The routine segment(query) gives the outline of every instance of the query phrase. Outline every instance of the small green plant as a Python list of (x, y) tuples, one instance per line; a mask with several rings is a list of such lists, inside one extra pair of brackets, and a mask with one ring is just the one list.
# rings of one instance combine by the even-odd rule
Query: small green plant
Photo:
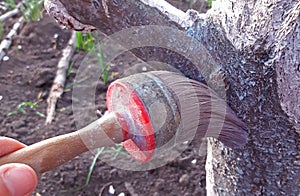
[[(69, 65), (68, 69), (66, 73), (66, 78), (69, 78), (70, 77), (73, 72), (74, 74), (73, 68), (72, 70), (74, 63), (75, 62), (71, 62)], [(74, 83), (72, 82), (73, 83), (69, 83), (65, 86), (64, 91), (65, 92), (70, 92), (73, 87)]]
[(3, 28), (3, 24), (4, 23), (0, 22), (0, 40), (2, 38), (4, 29)]
[(85, 184), (77, 188), (69, 190), (64, 190), (60, 191), (63, 193), (70, 192), (76, 192), (81, 190), (87, 186), (89, 184), (92, 173), (96, 164), (97, 160), (104, 150), (104, 147), (100, 147), (102, 148), (98, 148), (97, 151), (96, 155), (95, 155), (91, 164), (89, 168), (89, 171), (86, 179)]
[(95, 48), (95, 39), (92, 33), (86, 33), (76, 32), (76, 47), (78, 50), (82, 50), (86, 52), (91, 52), (89, 53), (94, 54)]
[(37, 21), (41, 19), (42, 18), (42, 14), (41, 10), (43, 5), (43, 0), (25, 0), (25, 1), (20, 8), (20, 10), (22, 13), (26, 21), (31, 21), (29, 20), (36, 21)]
[[(205, 1), (207, 1), (208, 8), (210, 9), (212, 6), (212, 1), (216, 1), (214, 0), (186, 0), (185, 2), (189, 3), (189, 9), (192, 9), (195, 3), (199, 2), (200, 5), (199, 5), (197, 9), (200, 13), (203, 9), (205, 5), (206, 7)], [(184, 1), (182, 0), (177, 0), (182, 3)]]
[(211, 8), (212, 6), (212, 2), (216, 0), (208, 0), (208, 7)]
[(75, 62), (71, 62), (66, 73), (66, 76), (67, 78), (73, 73), (75, 72), (72, 70), (74, 63)]
[(102, 81), (106, 84), (110, 80), (112, 76), (110, 75), (109, 74), (110, 66), (111, 68), (110, 64), (104, 64), (104, 59), (101, 44), (100, 40), (96, 42), (96, 38), (91, 34), (93, 33), (86, 33), (76, 32), (76, 47), (78, 50), (82, 50), (86, 52), (88, 52), (92, 55), (96, 55), (97, 60), (101, 74)]
[(89, 170), (88, 174), (86, 178), (85, 184), (77, 188), (70, 190), (63, 190), (60, 192), (74, 192), (82, 190), (84, 188), (89, 185), (92, 174), (92, 173), (94, 170), (96, 163), (98, 159), (101, 154), (106, 153), (113, 155), (112, 159), (114, 160), (116, 159), (118, 155), (123, 154), (128, 155), (128, 154), (124, 149), (122, 145), (123, 144), (115, 144), (115, 146), (110, 149), (107, 149), (107, 150), (103, 147), (97, 149), (97, 153), (95, 155), (89, 168)]
[(108, 149), (103, 152), (108, 153), (112, 155), (113, 155), (113, 159), (116, 159), (120, 154), (127, 155), (128, 155), (127, 151), (125, 151), (122, 144), (115, 144), (113, 148), (112, 146), (111, 149)]
[(15, 1), (13, 0), (6, 0), (6, 4), (9, 5), (7, 6), (13, 9), (16, 7)]
[(18, 113), (27, 114), (27, 112), (25, 108), (23, 107), (29, 107), (29, 108), (34, 110), (36, 115), (41, 116), (39, 117), (45, 118), (45, 115), (42, 113), (36, 110), (36, 109), (38, 106), (38, 102), (23, 102), (19, 104), (18, 105), (14, 111), (8, 113), (7, 116), (10, 116)]
[(110, 64), (104, 64), (104, 60), (101, 44), (102, 43), (98, 42), (97, 47), (97, 51), (96, 56), (97, 54), (97, 59), (100, 71), (101, 71), (101, 77), (105, 85), (110, 79), (109, 72), (110, 68)]
[(86, 180), (86, 181), (84, 185), (84, 187), (88, 185), (90, 181), (91, 176), (95, 166), (97, 160), (104, 150), (104, 147), (100, 147), (102, 148), (98, 148), (97, 151), (96, 155), (95, 155), (91, 164), (89, 170)]

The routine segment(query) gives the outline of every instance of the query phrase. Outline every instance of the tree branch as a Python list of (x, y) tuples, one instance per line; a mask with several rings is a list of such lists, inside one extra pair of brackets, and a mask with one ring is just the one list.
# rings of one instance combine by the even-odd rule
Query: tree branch
[(76, 35), (75, 31), (72, 31), (72, 34), (69, 41), (67, 46), (66, 47), (63, 51), (62, 56), (57, 66), (57, 71), (56, 76), (55, 78), (47, 100), (48, 105), (47, 110), (46, 124), (50, 124), (53, 120), (55, 115), (55, 111), (57, 100), (60, 98), (64, 91), (64, 89), (66, 78), (66, 73), (69, 67), (70, 63), (70, 61), (75, 51)]
[(7, 35), (2, 41), (0, 45), (0, 60), (1, 62), (3, 58), (6, 54), (6, 49), (7, 51), (10, 47), (12, 43), (13, 38), (18, 34), (19, 28), (20, 30), (23, 26), (24, 22), (24, 18), (22, 17), (20, 17), (18, 21), (13, 25), (13, 27)]

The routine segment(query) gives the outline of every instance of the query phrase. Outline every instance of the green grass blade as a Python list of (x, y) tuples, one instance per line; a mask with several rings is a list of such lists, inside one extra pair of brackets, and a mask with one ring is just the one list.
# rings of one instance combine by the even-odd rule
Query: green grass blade
[(74, 63), (73, 61), (72, 61), (69, 66), (67, 71), (66, 75), (67, 79), (72, 73), (72, 70)]
[(9, 112), (7, 115), (7, 116), (11, 116), (17, 114), (17, 111), (11, 111), (13, 112)]
[(91, 176), (95, 166), (97, 160), (104, 150), (104, 147), (100, 147), (102, 148), (98, 148), (98, 150), (93, 160), (89, 169), (89, 172), (87, 177), (86, 180), (85, 186), (87, 186), (89, 184)]
[(43, 5), (43, 0), (25, 0), (25, 1), (20, 8), (20, 10), (24, 17), (26, 21), (31, 21), (29, 20), (36, 21), (41, 20), (42, 16), (41, 10)]
[(82, 37), (82, 33), (80, 32), (76, 32), (76, 47), (79, 51), (81, 49), (82, 41), (83, 43)]
[(60, 191), (63, 193), (68, 192), (76, 192), (81, 190), (87, 186), (89, 184), (92, 173), (96, 164), (97, 160), (102, 153), (103, 153), (104, 149), (104, 147), (100, 147), (102, 148), (98, 148), (96, 155), (95, 155), (91, 164), (89, 170), (86, 180), (85, 184), (77, 188), (69, 190), (64, 190)]
[(3, 22), (0, 22), (0, 40), (2, 38), (4, 30), (3, 26)]
[(38, 111), (34, 112), (40, 117), (42, 118), (46, 118), (45, 114), (42, 113)]
[(13, 0), (6, 0), (7, 5), (13, 9), (16, 7), (15, 1)]
[(24, 101), (23, 103), (21, 103), (17, 106), (17, 110), (22, 113), (25, 114), (27, 113), (25, 109), (22, 107), (26, 104), (25, 103)]

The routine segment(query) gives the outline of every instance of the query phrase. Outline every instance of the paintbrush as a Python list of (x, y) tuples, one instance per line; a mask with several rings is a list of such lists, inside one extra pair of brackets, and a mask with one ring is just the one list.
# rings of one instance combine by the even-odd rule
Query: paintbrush
[(150, 72), (137, 74), (114, 81), (109, 87), (107, 93), (107, 105), (109, 113), (87, 126), (75, 132), (55, 137), (36, 143), (0, 158), (0, 165), (13, 162), (24, 163), (32, 167), (36, 172), (41, 173), (48, 171), (72, 159), (78, 155), (89, 150), (101, 147), (110, 146), (116, 143), (122, 143), (124, 147), (132, 157), (141, 162), (145, 162), (150, 161), (158, 150), (168, 146), (174, 146), (183, 142), (192, 140), (196, 134), (202, 137), (213, 137), (218, 139), (227, 146), (233, 148), (238, 148), (243, 146), (247, 141), (247, 134), (245, 125), (230, 108), (223, 99), (219, 98), (215, 92), (207, 86), (199, 82), (189, 79), (178, 73), (163, 71)]

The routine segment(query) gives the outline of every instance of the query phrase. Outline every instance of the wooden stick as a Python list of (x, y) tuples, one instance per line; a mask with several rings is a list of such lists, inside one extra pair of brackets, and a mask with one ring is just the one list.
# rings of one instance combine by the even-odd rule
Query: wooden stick
[(138, 196), (138, 195), (135, 191), (132, 185), (130, 185), (132, 184), (128, 182), (124, 182), (124, 185), (126, 189), (127, 189), (131, 196)]
[(22, 28), (24, 23), (24, 18), (22, 17), (20, 17), (17, 23), (15, 23), (13, 27), (6, 37), (3, 39), (0, 45), (0, 60), (1, 62), (3, 58), (6, 54), (6, 49), (7, 51), (10, 47), (12, 43), (13, 38), (18, 34), (18, 30)]
[(14, 9), (5, 13), (4, 14), (0, 16), (0, 22), (2, 22), (13, 16), (14, 16), (20, 12), (20, 8), (24, 3), (24, 1), (23, 1), (19, 3), (18, 3)]
[(72, 34), (67, 46), (66, 47), (63, 51), (62, 57), (59, 62), (58, 65), (56, 76), (55, 78), (47, 100), (48, 105), (47, 110), (46, 124), (50, 124), (53, 120), (55, 115), (55, 110), (57, 101), (61, 96), (63, 94), (65, 82), (66, 80), (66, 73), (68, 69), (70, 62), (75, 50), (76, 36), (76, 32), (72, 30)]
[(17, 6), (16, 8), (8, 12), (7, 12), (0, 16), (0, 22), (2, 22), (15, 15), (19, 13), (19, 9)]
[(99, 147), (110, 146), (116, 143), (119, 143), (123, 141), (123, 135), (118, 121), (114, 113), (109, 113), (111, 114), (106, 115), (87, 126), (78, 131), (54, 137), (40, 142), (24, 148), (17, 151), (1, 158), (0, 159), (0, 165), (8, 163), (22, 163), (26, 164), (30, 166), (38, 173), (43, 173), (63, 164), (72, 159), (78, 155), (91, 149), (94, 149)]

